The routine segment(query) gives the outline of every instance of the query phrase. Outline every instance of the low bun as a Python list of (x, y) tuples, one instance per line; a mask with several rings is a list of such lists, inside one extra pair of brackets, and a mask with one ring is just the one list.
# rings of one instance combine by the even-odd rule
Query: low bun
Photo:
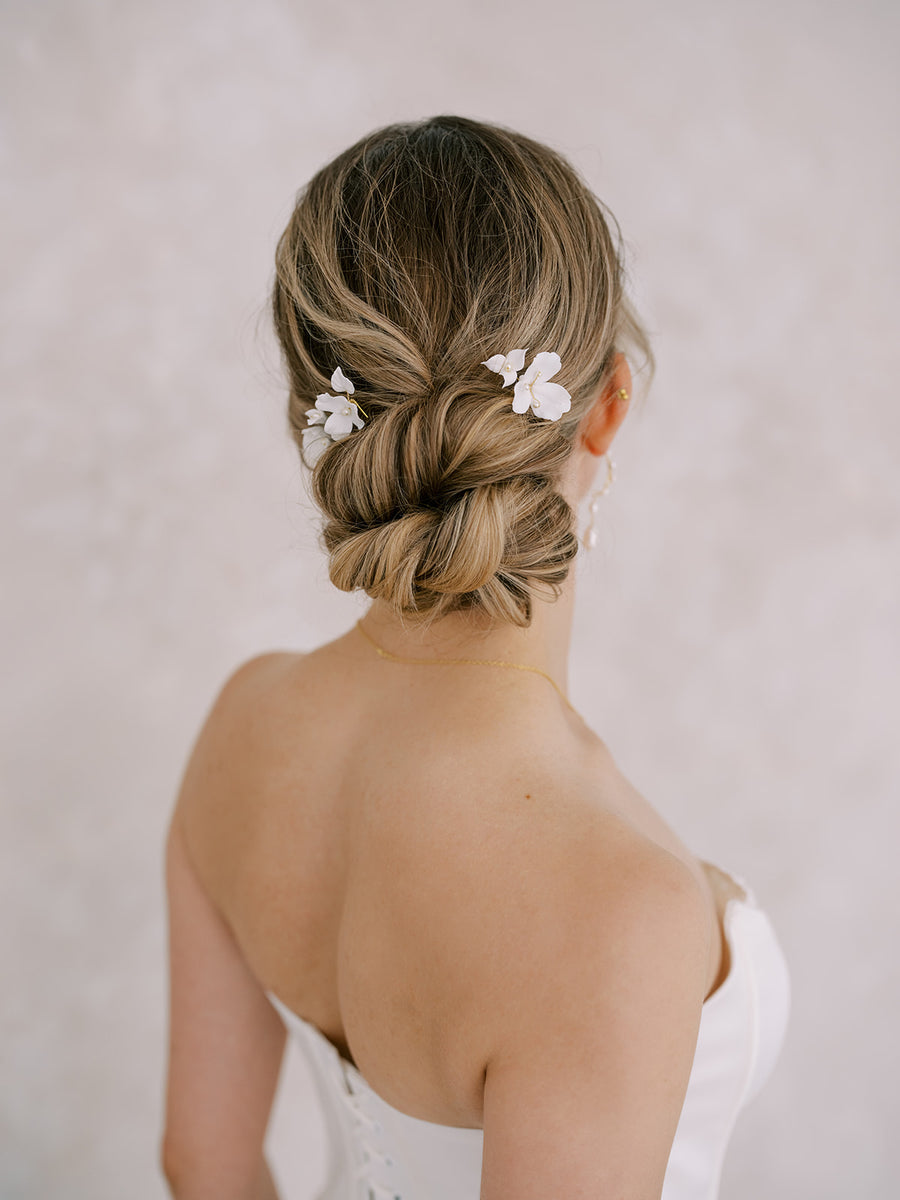
[(536, 588), (551, 595), (566, 577), (569, 561), (577, 551), (571, 508), (549, 484), (541, 488), (515, 480), (467, 490), (441, 509), (417, 509), (379, 525), (355, 533), (334, 520), (327, 522), (322, 536), (330, 555), (329, 575), (335, 586), (344, 591), (364, 590), (371, 598), (384, 600), (397, 611), (438, 617), (455, 610), (477, 607), (499, 621), (522, 625), (530, 624), (532, 595)]
[[(624, 295), (622, 258), (600, 203), (561, 155), (519, 134), (459, 117), (386, 127), (366, 137), (321, 170), (303, 190), (278, 245), (272, 311), (290, 383), (289, 424), (300, 450), (307, 415), (338, 365), (353, 384), (365, 424), (324, 449), (310, 469), (313, 495), (323, 514), (322, 538), (333, 584), (345, 592), (360, 589), (406, 615), (432, 618), (475, 607), (496, 621), (530, 625), (535, 595), (556, 598), (578, 550), (574, 513), (559, 489), (578, 425), (613, 369), (617, 350), (631, 343), (652, 363), (649, 345)], [(563, 364), (558, 380), (571, 394), (571, 409), (555, 421), (511, 410), (512, 391), (481, 363), (515, 347), (556, 351)]]

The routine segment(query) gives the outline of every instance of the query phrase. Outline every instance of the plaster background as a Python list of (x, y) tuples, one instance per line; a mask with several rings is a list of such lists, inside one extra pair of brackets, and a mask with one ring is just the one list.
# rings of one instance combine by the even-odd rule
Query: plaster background
[[(571, 696), (635, 782), (700, 855), (747, 875), (771, 916), (793, 969), (793, 1020), (775, 1076), (739, 1122), (724, 1169), (722, 1199), (889, 1197), (897, 1180), (897, 947), (898, 485), (898, 6), (885, 2), (608, 3), (454, 3), (126, 2), (7, 2), (0, 4), (0, 196), (5, 262), (2, 278), (3, 699), (2, 704), (0, 1196), (163, 1198), (157, 1160), (164, 1064), (165, 976), (161, 849), (164, 828), (189, 748), (216, 690), (239, 661), (267, 648), (308, 648), (345, 630), (366, 605), (331, 588), (283, 412), (283, 394), (264, 310), (275, 240), (306, 177), (365, 131), (390, 121), (453, 111), (518, 127), (566, 152), (617, 214), (631, 247), (637, 299), (654, 334), (659, 374), (616, 441), (617, 483), (605, 506), (599, 546), (580, 569)], [(325, 1160), (303, 1064), (290, 1054), (272, 1121), (272, 1158), (287, 1200), (310, 1197)]]

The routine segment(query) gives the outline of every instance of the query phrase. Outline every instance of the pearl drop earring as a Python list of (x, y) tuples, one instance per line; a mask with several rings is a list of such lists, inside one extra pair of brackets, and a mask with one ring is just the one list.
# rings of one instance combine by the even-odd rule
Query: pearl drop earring
[(607, 495), (613, 484), (615, 472), (615, 464), (608, 451), (604, 456), (607, 461), (607, 473), (605, 481), (602, 487), (591, 494), (590, 511), (590, 520), (583, 538), (584, 549), (590, 550), (595, 547), (597, 540), (597, 534), (594, 526), (599, 504), (600, 497)]

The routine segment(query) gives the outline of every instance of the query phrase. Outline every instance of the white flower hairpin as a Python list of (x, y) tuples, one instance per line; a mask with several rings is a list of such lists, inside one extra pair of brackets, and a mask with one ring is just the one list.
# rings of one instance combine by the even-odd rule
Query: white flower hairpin
[(355, 389), (353, 384), (337, 366), (331, 377), (331, 386), (339, 395), (335, 396), (328, 393), (318, 394), (315, 406), (307, 411), (308, 428), (302, 430), (303, 448), (313, 465), (329, 446), (335, 441), (343, 440), (356, 428), (363, 428), (364, 418), (358, 414), (363, 411), (357, 401), (350, 398)]
[(513, 412), (524, 413), (530, 408), (539, 418), (556, 421), (571, 408), (571, 396), (565, 388), (549, 381), (561, 368), (561, 360), (556, 352), (541, 352), (536, 354), (527, 370), (518, 378), (518, 373), (524, 366), (526, 350), (516, 348), (505, 355), (497, 354), (480, 364), (502, 376), (504, 388), (516, 380), (512, 405)]
[[(504, 355), (494, 355), (481, 364), (501, 375), (504, 388), (515, 382), (512, 409), (518, 413), (524, 413), (530, 408), (540, 418), (555, 421), (571, 409), (571, 396), (563, 386), (549, 381), (561, 368), (560, 357), (554, 352), (541, 352), (535, 355), (528, 369), (523, 371), (527, 349), (515, 349)], [(351, 398), (356, 388), (338, 366), (331, 376), (331, 387), (339, 394), (322, 393), (317, 396), (315, 406), (306, 412), (308, 427), (302, 430), (303, 450), (310, 465), (314, 465), (333, 442), (342, 440), (355, 430), (363, 427), (365, 414), (358, 402)]]

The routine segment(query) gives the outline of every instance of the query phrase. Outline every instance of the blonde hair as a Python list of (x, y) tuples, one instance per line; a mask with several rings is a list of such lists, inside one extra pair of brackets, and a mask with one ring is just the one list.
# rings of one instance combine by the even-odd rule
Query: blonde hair
[[(299, 448), (316, 395), (327, 390), (336, 365), (353, 383), (366, 417), (364, 427), (328, 447), (312, 469), (313, 494), (325, 517), (322, 533), (332, 583), (343, 591), (363, 590), (404, 615), (429, 621), (457, 610), (478, 609), (492, 620), (529, 626), (535, 592), (556, 599), (578, 549), (574, 512), (557, 488), (577, 427), (611, 372), (618, 349), (635, 346), (652, 366), (649, 342), (625, 295), (621, 240), (616, 223), (562, 155), (520, 134), (459, 116), (441, 116), (419, 122), (389, 125), (364, 137), (320, 170), (303, 189), (277, 247), (273, 316), (290, 385), (289, 425)], [(555, 422), (511, 411), (511, 390), (480, 361), (517, 347), (556, 351), (562, 360), (558, 381), (572, 394), (571, 410)]]

